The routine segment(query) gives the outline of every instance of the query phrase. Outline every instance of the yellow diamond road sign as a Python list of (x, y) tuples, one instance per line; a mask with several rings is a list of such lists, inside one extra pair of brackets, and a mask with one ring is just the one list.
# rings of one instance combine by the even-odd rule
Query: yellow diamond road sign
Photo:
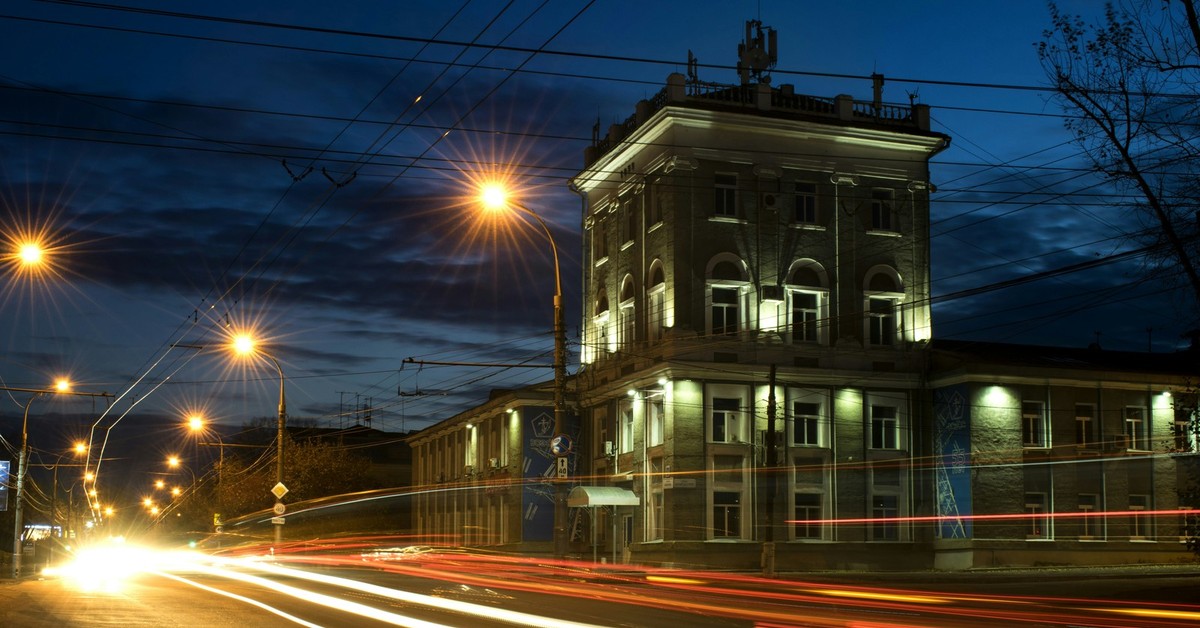
[(280, 499), (289, 492), (286, 486), (282, 482), (278, 482), (271, 490), (271, 493), (278, 499)]

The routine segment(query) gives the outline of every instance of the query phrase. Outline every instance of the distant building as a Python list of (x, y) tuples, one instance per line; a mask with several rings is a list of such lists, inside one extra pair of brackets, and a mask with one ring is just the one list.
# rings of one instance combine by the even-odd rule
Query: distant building
[[(790, 85), (772, 86), (765, 76), (773, 34), (753, 22), (747, 28), (741, 85), (718, 85), (680, 74), (585, 150), (585, 167), (570, 184), (585, 200), (581, 368), (571, 386), (581, 425), (571, 471), (574, 485), (622, 488), (638, 504), (597, 508), (595, 524), (575, 508), (570, 523), (572, 550), (585, 557), (595, 549), (636, 562), (755, 569), (771, 561), (779, 568), (962, 568), (1003, 564), (1134, 562), (1140, 557), (1177, 558), (1184, 554), (1175, 520), (1160, 514), (1055, 518), (1061, 513), (1174, 509), (1175, 463), (1159, 445), (1174, 426), (1161, 392), (1186, 390), (1186, 361), (1119, 359), (1120, 373), (1074, 361), (1070, 350), (930, 343), (929, 159), (949, 145), (949, 137), (930, 130), (928, 106), (884, 104), (878, 88), (871, 101), (800, 95)], [(526, 422), (506, 423), (500, 412), (535, 391), (517, 391), (423, 431), (413, 438), (416, 480), (431, 495), (417, 514), (418, 534), (543, 552), (547, 546), (520, 545), (512, 526), (531, 502), (517, 500), (516, 487), (478, 489), (490, 479), (457, 473), (492, 458), (470, 448), (482, 424), (508, 435), (495, 443), (528, 443)], [(533, 448), (522, 461), (502, 457), (507, 482), (541, 481), (521, 465), (548, 455)], [(1089, 407), (1096, 413), (1093, 436), (1109, 446), (1080, 448), (1070, 437)], [(1095, 555), (1119, 542), (1137, 549)], [(1112, 449), (1129, 428), (1130, 446)]]

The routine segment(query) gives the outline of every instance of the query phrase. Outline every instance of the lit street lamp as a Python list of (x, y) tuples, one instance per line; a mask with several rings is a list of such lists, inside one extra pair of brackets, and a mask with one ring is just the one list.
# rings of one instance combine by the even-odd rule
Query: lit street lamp
[[(218, 450), (216, 504), (217, 506), (217, 511), (214, 515), (214, 521), (220, 521), (219, 516), (222, 510), (222, 479), (224, 467), (223, 459), (224, 449), (224, 444), (219, 431), (215, 429), (209, 430), (206, 426), (204, 417), (198, 414), (191, 414), (188, 418), (188, 428), (198, 439), (208, 433), (210, 433), (216, 437)], [(210, 445), (213, 443), (197, 443), (203, 445)], [(219, 524), (217, 524), (219, 532)]]
[[(63, 457), (69, 453), (73, 453), (78, 456), (87, 452), (87, 445), (82, 442), (76, 442), (70, 451), (59, 454), (53, 467), (51, 491), (50, 516), (50, 540), (47, 564), (52, 564), (54, 552), (54, 531), (57, 523), (58, 469), (61, 464)], [(66, 524), (62, 529), (62, 538), (67, 538), (71, 524), (70, 517), (70, 502), (68, 502), (68, 514)]]
[(258, 348), (255, 339), (248, 335), (242, 334), (235, 337), (233, 341), (233, 349), (238, 355), (247, 356), (257, 355), (267, 358), (276, 368), (279, 379), (279, 399), (277, 425), (277, 456), (276, 475), (277, 483), (272, 492), (276, 498), (274, 511), (277, 516), (273, 521), (275, 528), (274, 537), (277, 547), (282, 541), (282, 528), (284, 520), (282, 516), (286, 510), (281, 499), (286, 492), (286, 488), (283, 483), (286, 412), (285, 385), (285, 377), (279, 361), (273, 356)]
[(28, 420), (29, 410), (34, 400), (44, 395), (51, 394), (63, 394), (79, 396), (104, 397), (112, 397), (107, 393), (93, 393), (75, 392), (70, 390), (70, 382), (65, 379), (59, 379), (56, 383), (54, 389), (28, 389), (5, 387), (0, 387), (3, 390), (33, 393), (24, 406), (22, 425), (22, 436), (21, 447), (18, 454), (18, 464), (14, 512), (12, 578), (18, 578), (20, 574), (22, 550), (24, 479), (27, 471), (28, 451)]
[[(532, 218), (541, 228), (552, 249), (555, 279), (555, 289), (553, 302), (554, 348), (553, 368), (554, 372), (554, 440), (564, 436), (565, 424), (565, 369), (566, 355), (562, 284), (557, 244), (547, 224), (535, 211), (516, 201), (509, 198), (507, 191), (498, 184), (484, 186), (479, 197), (485, 208), (494, 211), (515, 209)], [(561, 558), (566, 555), (568, 547), (567, 524), (567, 485), (560, 477), (554, 492), (554, 523), (553, 540), (555, 557)]]

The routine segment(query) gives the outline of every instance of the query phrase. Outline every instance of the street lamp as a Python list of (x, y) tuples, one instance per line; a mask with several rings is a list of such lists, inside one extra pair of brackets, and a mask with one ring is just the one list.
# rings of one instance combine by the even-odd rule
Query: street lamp
[[(484, 207), (492, 211), (515, 209), (532, 218), (541, 228), (551, 247), (554, 263), (555, 289), (553, 302), (554, 348), (553, 368), (554, 372), (554, 440), (564, 436), (565, 424), (565, 370), (566, 355), (562, 284), (557, 244), (546, 222), (533, 210), (509, 197), (508, 192), (498, 184), (484, 185), (480, 192), (480, 199)], [(554, 553), (557, 558), (565, 558), (568, 543), (567, 530), (567, 485), (559, 479), (554, 492)]]
[[(58, 469), (66, 455), (72, 453), (78, 456), (87, 452), (87, 445), (81, 441), (77, 441), (70, 451), (61, 453), (57, 458), (53, 468), (50, 510), (50, 542), (48, 552), (47, 564), (52, 564), (54, 552), (54, 531), (58, 519), (57, 512), (58, 480), (57, 482)], [(66, 524), (63, 528), (62, 538), (66, 538), (71, 524), (70, 501), (68, 503), (68, 514)]]
[[(29, 410), (34, 400), (44, 395), (69, 389), (69, 384), (65, 379), (61, 379), (56, 382), (55, 390), (36, 390), (24, 406), (22, 426), (22, 442), (18, 457), (18, 468), (16, 484), (16, 500), (14, 510), (14, 524), (12, 574), (14, 579), (19, 577), (22, 552), (21, 536), (23, 525), (23, 506), (24, 482), (28, 453), (28, 432), (27, 427)], [(22, 260), (25, 260), (25, 249), (22, 248)]]
[[(187, 425), (191, 432), (196, 435), (197, 439), (209, 432), (216, 436), (217, 444), (219, 450), (219, 454), (217, 466), (217, 481), (216, 498), (217, 512), (214, 517), (214, 521), (219, 521), (219, 516), (222, 509), (222, 496), (221, 492), (223, 488), (222, 482), (223, 470), (224, 466), (223, 462), (224, 444), (219, 431), (215, 429), (209, 430), (206, 426), (204, 417), (199, 414), (192, 414), (188, 416)], [(210, 445), (212, 443), (199, 443), (197, 444)]]
[(285, 377), (279, 361), (272, 355), (258, 348), (257, 343), (252, 336), (245, 334), (239, 334), (233, 338), (232, 347), (236, 354), (243, 356), (250, 356), (257, 355), (267, 358), (276, 368), (279, 379), (279, 399), (277, 425), (277, 456), (276, 475), (277, 483), (272, 491), (276, 498), (274, 510), (277, 517), (273, 519), (275, 545), (280, 545), (282, 541), (283, 516), (285, 509), (282, 499), (287, 490), (283, 483), (286, 412), (285, 385)]

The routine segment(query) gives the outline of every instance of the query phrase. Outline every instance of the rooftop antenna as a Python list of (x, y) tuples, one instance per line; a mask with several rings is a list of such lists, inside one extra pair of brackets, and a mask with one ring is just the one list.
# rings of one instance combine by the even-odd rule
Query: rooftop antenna
[(772, 27), (764, 27), (761, 20), (747, 20), (746, 25), (745, 37), (738, 47), (738, 62), (737, 69), (742, 85), (747, 85), (752, 82), (766, 84), (770, 83), (769, 71), (774, 68), (778, 60), (777, 47), (777, 32)]
[(698, 74), (698, 60), (690, 49), (688, 50), (687, 73), (688, 83), (699, 83)]

